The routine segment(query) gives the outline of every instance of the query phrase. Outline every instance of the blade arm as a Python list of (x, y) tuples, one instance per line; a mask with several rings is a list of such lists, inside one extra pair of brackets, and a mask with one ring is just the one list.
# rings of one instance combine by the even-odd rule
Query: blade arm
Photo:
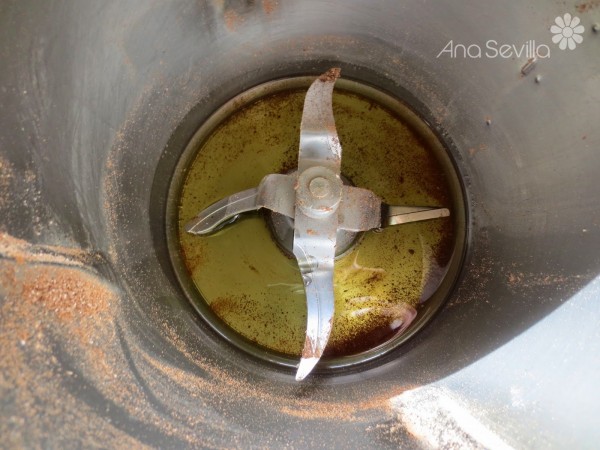
[(259, 197), (259, 188), (253, 188), (231, 195), (231, 196), (216, 202), (211, 205), (198, 214), (194, 219), (187, 223), (185, 227), (186, 231), (193, 234), (202, 235), (214, 233), (228, 223), (231, 223), (236, 216), (242, 213), (259, 209), (258, 201)]
[(339, 228), (346, 231), (357, 232), (380, 228), (382, 221), (382, 203), (380, 198), (375, 195), (372, 191), (365, 189), (349, 186), (344, 186), (340, 207), (339, 218)]
[[(343, 184), (340, 178), (341, 158), (342, 149), (336, 131), (332, 105), (332, 96), (334, 84), (340, 73), (340, 69), (331, 69), (314, 82), (309, 89), (305, 98), (301, 124), (296, 199), (293, 252), (297, 259), (304, 282), (307, 306), (307, 323), (305, 344), (296, 375), (297, 382), (304, 379), (313, 369), (320, 359), (330, 336), (334, 313), (333, 271), (336, 245), (336, 239), (339, 222), (339, 209), (343, 193)], [(327, 201), (331, 200), (329, 212), (319, 213), (320, 200)], [(323, 183), (328, 187), (323, 191), (312, 190), (311, 180)]]
[(358, 232), (390, 226), (434, 219), (451, 216), (448, 208), (395, 206), (385, 204), (370, 190), (349, 186), (344, 186), (342, 200), (340, 205), (339, 228), (347, 231)]
[(428, 207), (410, 207), (385, 205), (382, 209), (382, 223), (384, 227), (434, 219), (450, 216), (450, 210), (446, 208)]
[(305, 342), (300, 363), (297, 370), (296, 379), (298, 381), (302, 380), (310, 373), (321, 357), (328, 341), (331, 332), (334, 309), (333, 274), (333, 270), (321, 270), (310, 274), (311, 280), (310, 284), (305, 287), (307, 302), (307, 329)]
[(340, 171), (342, 149), (336, 130), (332, 104), (332, 95), (335, 82), (340, 75), (340, 68), (333, 68), (319, 77), (310, 87), (305, 98), (301, 123), (299, 159), (298, 168), (300, 174), (309, 167), (318, 166), (326, 167), (339, 175)]
[(334, 313), (334, 291), (333, 278), (334, 274), (335, 238), (331, 239), (331, 235), (323, 235), (316, 237), (309, 237), (306, 233), (296, 230), (294, 245), (294, 252), (300, 268), (305, 288), (307, 311), (307, 317), (306, 338), (296, 376), (297, 381), (304, 379), (319, 361), (327, 344), (331, 331)]
[(286, 175), (272, 174), (264, 177), (258, 188), (249, 189), (232, 195), (213, 204), (201, 212), (191, 221), (186, 224), (186, 231), (193, 234), (204, 235), (214, 233), (226, 225), (233, 222), (238, 215), (247, 212), (266, 208), (289, 217), (294, 217), (294, 189), (295, 177)]

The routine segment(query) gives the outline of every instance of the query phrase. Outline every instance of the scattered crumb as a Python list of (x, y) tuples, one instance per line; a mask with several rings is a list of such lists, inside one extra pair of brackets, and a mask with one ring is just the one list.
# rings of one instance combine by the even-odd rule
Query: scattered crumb
[(224, 12), (224, 19), (226, 28), (231, 32), (235, 32), (243, 22), (244, 18), (233, 9), (229, 9)]
[(319, 76), (319, 80), (325, 82), (332, 82), (339, 78), (341, 73), (341, 69), (339, 68), (331, 68), (326, 72)]
[(262, 0), (262, 6), (263, 10), (268, 16), (272, 15), (279, 6), (279, 2), (276, 0)]
[(584, 13), (589, 12), (594, 9), (600, 6), (600, 0), (588, 0), (590, 1), (580, 3), (575, 6), (576, 10), (580, 13)]

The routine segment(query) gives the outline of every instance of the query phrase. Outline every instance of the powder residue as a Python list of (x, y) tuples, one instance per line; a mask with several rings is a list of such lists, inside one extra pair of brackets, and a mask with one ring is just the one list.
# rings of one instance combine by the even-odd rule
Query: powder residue
[[(61, 249), (57, 247), (35, 246), (6, 234), (0, 234), (0, 297), (2, 301), (0, 308), (0, 396), (3, 400), (0, 412), (0, 433), (4, 438), (4, 444), (17, 447), (31, 447), (47, 439), (48, 430), (57, 428), (56, 420), (69, 424), (69, 435), (55, 435), (54, 444), (67, 443), (84, 446), (84, 437), (93, 433), (106, 439), (107, 444), (111, 442), (133, 445), (134, 441), (128, 436), (96, 417), (88, 407), (77, 400), (60, 382), (61, 377), (72, 378), (77, 376), (74, 370), (66, 370), (60, 360), (68, 354), (79, 359), (79, 363), (100, 378), (113, 377), (109, 367), (113, 365), (105, 355), (105, 345), (112, 335), (105, 325), (110, 323), (117, 299), (114, 289), (98, 277), (93, 270), (84, 268), (79, 256), (83, 253), (76, 249)], [(56, 346), (64, 346), (64, 353), (59, 352)]]
[(583, 2), (576, 5), (575, 7), (579, 13), (585, 13), (590, 11), (600, 6), (600, 0), (588, 0), (590, 1)]
[(263, 10), (268, 16), (272, 15), (277, 8), (278, 8), (279, 4), (277, 0), (262, 0), (262, 6)]
[[(40, 246), (3, 234), (0, 240), (0, 386), (0, 434), (9, 447), (36, 447), (42, 442), (51, 447), (89, 447), (100, 441), (107, 447), (141, 448), (170, 443), (209, 445), (208, 441), (191, 431), (197, 423), (165, 417), (151, 401), (130, 365), (126, 349), (119, 338), (123, 324), (117, 323), (124, 317), (121, 293), (97, 273), (89, 263), (83, 264), (81, 259), (94, 260), (93, 254), (84, 259), (80, 249)], [(156, 441), (145, 437), (145, 433), (136, 433), (137, 424), (143, 424), (163, 439)], [(113, 421), (116, 413), (129, 425), (114, 426)], [(87, 403), (85, 399), (89, 393), (97, 393), (93, 403)], [(58, 430), (50, 435), (47, 430)]]
[(239, 13), (232, 9), (229, 9), (224, 12), (224, 20), (226, 28), (231, 32), (235, 32), (242, 23), (243, 23), (244, 19)]
[(253, 404), (260, 404), (279, 413), (302, 419), (354, 422), (359, 420), (361, 413), (372, 410), (387, 411), (389, 398), (405, 391), (404, 387), (391, 388), (382, 395), (366, 398), (361, 401), (339, 401), (320, 399), (316, 396), (312, 397), (301, 397), (277, 393), (270, 383), (249, 382), (223, 370), (214, 363), (199, 355), (186, 344), (171, 327), (166, 327), (165, 331), (176, 345), (179, 351), (197, 364), (209, 377), (203, 377), (163, 363), (155, 359), (146, 358), (147, 362), (164, 373), (168, 373), (171, 380), (187, 390), (196, 393), (201, 392), (206, 396), (217, 398), (230, 397), (234, 391), (238, 399), (243, 399)]
[[(240, 446), (248, 431), (238, 430), (232, 434), (225, 412), (235, 404), (260, 406), (264, 417), (281, 414), (290, 420), (305, 419), (354, 422), (360, 419), (361, 413), (386, 408), (388, 396), (400, 393), (387, 390), (381, 398), (355, 402), (321, 398), (317, 394), (307, 397), (274, 390), (272, 383), (249, 381), (241, 374), (221, 367), (212, 359), (200, 353), (165, 319), (159, 324), (166, 347), (153, 352), (131, 328), (123, 305), (124, 295), (116, 287), (106, 281), (92, 266), (93, 257), (78, 249), (36, 245), (3, 233), (0, 237), (0, 357), (0, 433), (9, 447), (34, 447), (43, 441), (57, 447), (71, 446), (87, 447), (96, 441), (110, 447), (144, 448), (148, 446), (222, 446), (237, 442)], [(182, 366), (165, 360), (161, 355), (165, 350), (188, 362)], [(141, 424), (159, 435), (150, 438), (136, 431)], [(83, 400), (91, 392), (98, 396), (91, 404)], [(113, 422), (116, 413), (126, 423), (116, 426)], [(164, 393), (172, 389), (178, 394), (164, 399)], [(49, 435), (50, 428), (60, 432)]]

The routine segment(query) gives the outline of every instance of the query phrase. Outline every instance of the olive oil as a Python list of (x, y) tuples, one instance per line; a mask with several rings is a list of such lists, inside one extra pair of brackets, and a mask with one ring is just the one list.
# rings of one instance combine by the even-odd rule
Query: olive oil
[[(185, 265), (203, 301), (234, 331), (260, 346), (289, 356), (300, 356), (304, 342), (306, 326), (306, 303), (302, 279), (295, 260), (287, 257), (274, 241), (263, 213), (252, 214), (211, 236), (196, 236), (184, 232), (184, 225), (208, 205), (234, 193), (257, 186), (266, 174), (285, 173), (296, 168), (299, 143), (300, 124), (305, 90), (294, 89), (264, 97), (229, 115), (200, 146), (183, 185), (178, 218), (180, 247)], [(353, 355), (375, 347), (403, 332), (443, 279), (454, 248), (454, 222), (452, 217), (385, 228), (380, 232), (367, 232), (352, 249), (336, 260), (334, 277), (335, 313), (332, 331), (325, 356)], [(342, 147), (342, 174), (356, 186), (370, 189), (390, 205), (454, 207), (446, 172), (423, 138), (389, 109), (353, 92), (335, 89), (333, 99), (334, 116)]]

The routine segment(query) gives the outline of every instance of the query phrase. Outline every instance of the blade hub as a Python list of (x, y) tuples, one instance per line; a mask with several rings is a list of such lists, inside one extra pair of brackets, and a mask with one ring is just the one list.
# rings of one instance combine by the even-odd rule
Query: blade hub
[(313, 197), (317, 199), (323, 199), (331, 196), (332, 190), (331, 184), (326, 178), (322, 177), (315, 177), (310, 181), (309, 186), (309, 190)]
[(340, 177), (328, 168), (320, 166), (313, 166), (303, 171), (298, 177), (296, 192), (296, 205), (305, 215), (316, 219), (329, 216), (337, 211), (342, 195), (342, 189), (343, 183)]
[[(294, 219), (290, 217), (268, 210), (266, 212), (266, 220), (275, 242), (285, 255), (294, 259), (293, 251)], [(351, 251), (360, 241), (364, 233), (362, 232), (356, 232), (340, 229), (337, 231), (336, 244), (336, 258), (340, 257)], [(345, 186), (353, 186), (350, 180), (342, 174), (341, 177), (342, 181)], [(293, 175), (297, 174), (297, 170), (292, 170), (287, 175)]]

